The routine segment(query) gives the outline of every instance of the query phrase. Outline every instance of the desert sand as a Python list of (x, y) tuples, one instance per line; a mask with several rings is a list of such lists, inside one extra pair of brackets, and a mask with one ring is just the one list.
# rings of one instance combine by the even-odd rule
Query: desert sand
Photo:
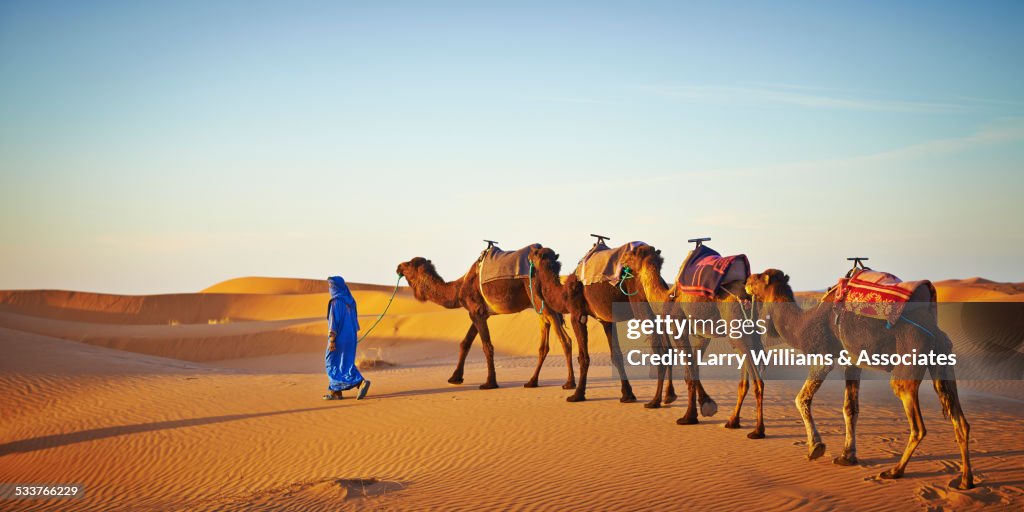
[[(473, 510), (484, 508), (555, 510), (576, 509), (765, 510), (1024, 509), (1024, 395), (1018, 381), (961, 383), (961, 398), (970, 423), (977, 488), (966, 492), (949, 489), (960, 463), (951, 428), (929, 386), (921, 387), (928, 435), (900, 481), (879, 481), (873, 476), (893, 464), (906, 441), (907, 425), (899, 403), (883, 380), (864, 382), (858, 440), (861, 465), (843, 468), (829, 463), (843, 445), (842, 382), (827, 381), (815, 401), (815, 415), (830, 452), (808, 463), (803, 427), (793, 403), (800, 381), (768, 381), (766, 391), (767, 439), (748, 440), (744, 431), (722, 429), (735, 393), (734, 381), (706, 381), (706, 388), (719, 403), (720, 413), (693, 426), (674, 425), (685, 403), (648, 411), (640, 403), (619, 404), (602, 331), (590, 325), (595, 359), (588, 402), (565, 403), (564, 359), (555, 343), (542, 373), (542, 388), (523, 389), (536, 360), (537, 319), (530, 311), (489, 320), (498, 355), (499, 390), (477, 390), (485, 375), (479, 344), (472, 351), (463, 386), (446, 384), (469, 319), (465, 312), (417, 302), (403, 287), (386, 317), (359, 349), (373, 391), (366, 401), (322, 402), (326, 287), (320, 280), (244, 277), (220, 283), (194, 294), (127, 296), (61, 291), (0, 291), (0, 405), (5, 414), (0, 431), (0, 482), (75, 483), (85, 486), (86, 496), (75, 501), (29, 500), (0, 502), (2, 509), (151, 510), (294, 509)], [(1024, 286), (973, 279), (938, 282), (940, 301), (1021, 301)], [(367, 329), (389, 299), (389, 286), (352, 285)], [(651, 397), (653, 382), (634, 382), (640, 400)], [(752, 423), (753, 406), (747, 406), (743, 419)]]

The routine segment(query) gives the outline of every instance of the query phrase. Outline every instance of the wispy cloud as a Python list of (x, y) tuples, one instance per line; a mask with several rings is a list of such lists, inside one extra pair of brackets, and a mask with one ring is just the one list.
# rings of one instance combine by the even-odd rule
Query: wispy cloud
[[(972, 133), (958, 137), (935, 139), (888, 150), (833, 159), (805, 160), (748, 166), (683, 169), (675, 173), (642, 177), (630, 176), (628, 187), (648, 186), (655, 187), (667, 187), (682, 183), (694, 186), (715, 186), (725, 177), (743, 180), (759, 178), (769, 175), (778, 177), (809, 173), (820, 174), (824, 168), (836, 173), (889, 168), (893, 165), (903, 165), (911, 161), (922, 160), (969, 151), (985, 147), (1024, 143), (1024, 118), (1009, 118), (982, 127)], [(589, 192), (622, 191), (624, 184), (623, 180), (595, 180), (585, 183), (572, 183), (572, 188)]]
[(950, 113), (970, 111), (972, 107), (965, 102), (928, 102), (881, 98), (817, 87), (786, 84), (756, 84), (739, 86), (705, 85), (656, 86), (643, 86), (642, 89), (654, 94), (683, 101), (722, 104), (738, 104), (761, 105), (780, 104), (811, 108), (891, 112), (922, 113)]

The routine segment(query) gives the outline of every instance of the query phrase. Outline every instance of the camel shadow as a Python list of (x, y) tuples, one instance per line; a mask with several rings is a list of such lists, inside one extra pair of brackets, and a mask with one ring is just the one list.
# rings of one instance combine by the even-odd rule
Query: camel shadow
[(54, 448), (85, 442), (127, 435), (157, 431), (206, 425), (287, 414), (327, 410), (342, 407), (342, 404), (331, 406), (322, 406), (297, 409), (217, 416), (115, 426), (92, 429), (61, 434), (57, 434), (15, 441), (0, 445), (0, 457), (18, 453), (27, 453), (39, 450)]
[[(975, 459), (993, 457), (1003, 457), (1024, 455), (1024, 450), (1003, 450), (999, 451), (980, 452), (976, 451), (971, 451), (971, 458)], [(959, 460), (960, 453), (949, 453), (947, 454), (915, 455), (914, 460), (919, 461), (952, 460)], [(860, 463), (864, 465), (883, 465), (891, 462), (895, 459), (899, 459), (900, 453), (893, 454), (891, 458), (876, 458), (860, 459)]]

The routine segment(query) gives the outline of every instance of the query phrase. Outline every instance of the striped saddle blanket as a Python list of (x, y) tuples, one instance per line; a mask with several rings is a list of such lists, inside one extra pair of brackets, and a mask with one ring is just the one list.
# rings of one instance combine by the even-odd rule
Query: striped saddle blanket
[(840, 279), (836, 286), (826, 296), (826, 300), (830, 298), (835, 304), (836, 311), (845, 310), (862, 316), (884, 320), (894, 325), (903, 313), (908, 302), (930, 303), (931, 310), (935, 313), (936, 291), (934, 285), (927, 280), (904, 282), (892, 274), (865, 269), (854, 273), (851, 277)]
[(691, 251), (682, 265), (676, 279), (676, 290), (683, 295), (699, 296), (710, 299), (715, 298), (720, 287), (724, 284), (736, 281), (745, 281), (750, 274), (750, 265), (747, 257), (743, 254), (722, 257), (717, 251), (703, 245)]
[(512, 251), (503, 251), (495, 245), (482, 253), (478, 264), (478, 270), (481, 284), (501, 279), (525, 278), (529, 276), (529, 251), (534, 248), (540, 248), (541, 244), (532, 244), (518, 250)]
[(621, 257), (624, 252), (630, 249), (639, 247), (648, 244), (638, 241), (634, 241), (613, 249), (602, 243), (596, 245), (579, 261), (575, 272), (580, 281), (585, 285), (603, 282), (613, 285), (617, 285), (621, 279), (622, 270)]

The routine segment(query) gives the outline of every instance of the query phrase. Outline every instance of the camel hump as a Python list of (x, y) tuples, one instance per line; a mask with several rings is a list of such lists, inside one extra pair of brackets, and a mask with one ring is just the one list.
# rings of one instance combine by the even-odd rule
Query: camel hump
[(641, 241), (634, 241), (622, 245), (613, 249), (605, 245), (595, 246), (582, 258), (577, 267), (576, 272), (579, 279), (584, 285), (588, 285), (603, 282), (613, 285), (617, 285), (621, 279), (622, 269), (621, 258), (625, 251), (648, 245)]
[(513, 251), (503, 251), (495, 245), (484, 252), (479, 264), (480, 280), (481, 284), (502, 279), (508, 279), (525, 278), (529, 276), (529, 253), (531, 249), (543, 247), (538, 242)]
[[(676, 279), (677, 289), (680, 294), (699, 296), (714, 300), (722, 286), (738, 281), (745, 281), (751, 274), (749, 261), (745, 254), (740, 254), (729, 256), (722, 256), (709, 246), (698, 244), (688, 255), (680, 269)], [(708, 239), (692, 239), (703, 241)]]

